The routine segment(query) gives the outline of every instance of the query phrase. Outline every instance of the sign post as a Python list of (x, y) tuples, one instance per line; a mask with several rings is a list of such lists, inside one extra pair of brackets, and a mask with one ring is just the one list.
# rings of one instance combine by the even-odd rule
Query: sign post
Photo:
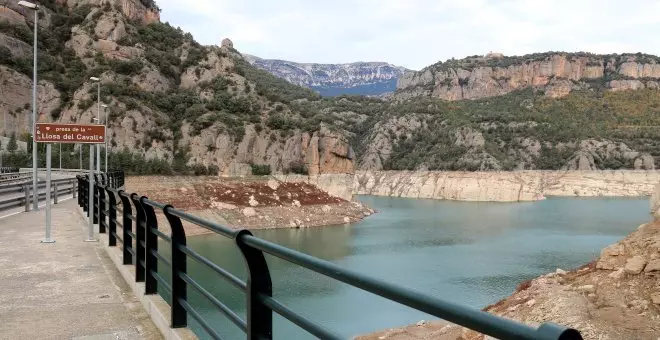
[(89, 185), (88, 192), (88, 238), (84, 241), (89, 242), (95, 242), (94, 235), (94, 172), (94, 146), (90, 144), (89, 149), (89, 170), (88, 181)]
[(56, 124), (58, 123), (36, 123), (35, 142), (42, 143), (47, 143), (47, 156), (46, 207), (46, 236), (42, 243), (51, 243), (55, 242), (51, 237), (51, 143), (73, 143), (90, 144), (89, 192), (89, 218), (88, 237), (86, 241), (94, 242), (94, 227), (93, 223), (94, 203), (94, 144), (104, 144), (106, 137), (105, 125)]
[[(56, 241), (51, 238), (51, 184), (51, 145), (50, 143), (46, 145), (46, 164), (47, 168), (46, 179), (46, 224), (45, 239), (40, 242), (44, 243), (53, 243)], [(37, 192), (37, 197), (38, 195), (38, 189)]]

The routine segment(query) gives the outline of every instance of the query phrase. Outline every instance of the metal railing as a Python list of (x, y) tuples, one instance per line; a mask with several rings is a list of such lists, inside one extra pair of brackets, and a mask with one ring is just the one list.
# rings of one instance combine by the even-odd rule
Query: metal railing
[[(26, 212), (30, 211), (30, 203), (34, 200), (31, 193), (33, 185), (30, 181), (25, 183), (7, 184), (0, 186), (0, 211), (24, 207)], [(51, 195), (54, 204), (58, 204), (60, 196), (72, 195), (75, 199), (77, 192), (77, 181), (74, 177), (69, 179), (60, 179), (51, 181)], [(46, 199), (46, 182), (42, 181), (37, 184), (38, 196), (38, 200), (42, 201)], [(2, 196), (10, 196), (6, 198), (2, 198)]]
[[(499, 339), (525, 339), (556, 340), (583, 339), (578, 331), (547, 322), (536, 328), (496, 316), (486, 312), (456, 304), (404, 287), (386, 282), (256, 237), (249, 230), (233, 230), (176, 209), (170, 205), (153, 201), (144, 196), (114, 190), (102, 181), (95, 185), (93, 216), (98, 223), (100, 233), (108, 233), (109, 247), (117, 246), (119, 241), (125, 265), (135, 265), (135, 281), (145, 283), (145, 295), (158, 294), (158, 286), (168, 292), (171, 311), (170, 327), (175, 328), (187, 327), (190, 316), (213, 338), (222, 339), (211, 326), (214, 320), (205, 320), (187, 298), (188, 291), (192, 289), (208, 300), (229, 320), (246, 333), (248, 339), (273, 339), (273, 311), (320, 339), (343, 339), (340, 335), (293, 311), (273, 297), (271, 275), (264, 255), (268, 254), (328, 277), (445, 320)], [(245, 259), (248, 278), (245, 282), (187, 246), (183, 220), (233, 240)], [(187, 273), (187, 264), (191, 260), (205, 266), (246, 294), (247, 316), (245, 321)], [(86, 177), (79, 176), (79, 204), (86, 212), (88, 201), (84, 197), (88, 183)], [(159, 229), (156, 212), (163, 212), (171, 231), (168, 235)], [(159, 238), (169, 245), (170, 260), (159, 251)], [(166, 280), (157, 269), (161, 265), (169, 267), (171, 276)], [(117, 226), (122, 229), (121, 235), (117, 233)]]

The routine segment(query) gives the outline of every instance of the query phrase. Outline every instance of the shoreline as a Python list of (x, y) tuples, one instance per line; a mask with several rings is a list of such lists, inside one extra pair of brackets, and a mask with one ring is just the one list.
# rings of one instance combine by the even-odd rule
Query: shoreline
[(547, 197), (650, 197), (660, 181), (660, 170), (613, 170), (591, 171), (564, 171), (529, 170), (525, 171), (499, 172), (401, 171), (357, 171), (354, 177), (353, 194), (396, 197), (441, 199), (463, 201), (486, 202), (519, 202), (543, 200)]

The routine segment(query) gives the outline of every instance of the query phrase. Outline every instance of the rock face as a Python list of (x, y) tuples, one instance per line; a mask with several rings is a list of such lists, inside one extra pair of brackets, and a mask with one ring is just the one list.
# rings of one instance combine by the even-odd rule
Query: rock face
[[(0, 119), (0, 129), (4, 134), (15, 133), (18, 135), (31, 132), (32, 108), (32, 79), (7, 67), (0, 65), (0, 84), (2, 84), (2, 96), (0, 96), (0, 111), (3, 115)], [(52, 111), (59, 107), (60, 103), (60, 94), (51, 83), (41, 80), (37, 89), (37, 107), (38, 121), (49, 121)]]
[(547, 196), (650, 196), (660, 179), (660, 171), (531, 171), (509, 172), (474, 172), (404, 171), (358, 171), (355, 176), (354, 191), (357, 194), (417, 198), (428, 198), (473, 201), (498, 201), (507, 202), (540, 200)]
[(57, 0), (56, 2), (62, 5), (68, 5), (69, 9), (80, 5), (89, 4), (100, 7), (107, 2), (109, 2), (120, 8), (123, 14), (128, 18), (132, 20), (142, 21), (143, 23), (147, 24), (155, 22), (160, 22), (160, 10), (153, 0)]
[[(419, 96), (427, 96), (449, 100), (476, 99), (503, 95), (513, 91), (531, 87), (545, 91), (545, 95), (553, 98), (562, 97), (574, 90), (601, 86), (601, 84), (614, 91), (632, 89), (657, 88), (660, 77), (660, 60), (656, 57), (639, 54), (633, 55), (596, 55), (584, 53), (555, 53), (550, 52), (522, 56), (504, 57), (489, 55), (482, 57), (470, 57), (459, 60), (450, 60), (430, 66), (418, 72), (406, 74), (399, 79), (396, 96), (399, 100)], [(605, 78), (614, 79), (608, 82)]]
[(245, 59), (255, 66), (298, 85), (312, 88), (325, 96), (332, 96), (342, 94), (378, 95), (395, 90), (397, 79), (410, 70), (382, 62), (362, 62), (346, 64), (325, 64), (299, 63), (281, 60), (263, 59), (249, 55), (244, 55)]
[(270, 133), (264, 131), (257, 133), (253, 125), (248, 125), (241, 141), (233, 141), (231, 136), (219, 129), (212, 127), (203, 131), (199, 136), (189, 137), (189, 126), (184, 126), (184, 139), (180, 142), (191, 147), (191, 162), (206, 165), (218, 165), (222, 176), (245, 176), (251, 174), (250, 164), (269, 164), (275, 173), (281, 173), (297, 165), (304, 165), (310, 175), (341, 173), (353, 174), (355, 166), (354, 153), (346, 138), (322, 126), (319, 130), (313, 133), (303, 132), (297, 132), (292, 136), (284, 139), (278, 138), (272, 139)]
[(656, 220), (660, 220), (660, 184), (659, 184), (657, 185), (656, 185), (655, 189), (652, 194), (650, 202), (650, 210), (651, 212), (654, 216)]

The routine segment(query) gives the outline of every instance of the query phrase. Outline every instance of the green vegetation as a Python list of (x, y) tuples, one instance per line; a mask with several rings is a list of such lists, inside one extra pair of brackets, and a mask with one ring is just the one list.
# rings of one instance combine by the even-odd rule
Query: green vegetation
[[(510, 169), (520, 160), (517, 156), (506, 151), (525, 149), (520, 143), (521, 139), (531, 139), (541, 141), (540, 155), (534, 161), (537, 169), (560, 169), (577, 150), (577, 143), (585, 139), (607, 140), (624, 143), (634, 150), (649, 153), (656, 158), (660, 159), (660, 104), (660, 92), (653, 90), (623, 91), (618, 92), (578, 91), (560, 99), (547, 98), (528, 89), (506, 95), (487, 99), (446, 102), (438, 100), (423, 99), (390, 106), (387, 111), (396, 116), (411, 112), (428, 115), (425, 120), (429, 127), (417, 131), (394, 146), (390, 159), (385, 164), (386, 169), (415, 169), (424, 164), (430, 169), (449, 170), (470, 169), (462, 160), (468, 150), (464, 147), (456, 145), (454, 133), (458, 127), (468, 127), (483, 134), (486, 141), (485, 150), (499, 161), (504, 169)], [(615, 169), (632, 166), (623, 160), (610, 159), (604, 160), (596, 159), (596, 165), (603, 169)]]
[(10, 137), (9, 141), (7, 145), (7, 151), (12, 154), (16, 152), (18, 148), (17, 142), (16, 139), (16, 134), (14, 133), (12, 133)]
[(251, 169), (252, 175), (259, 176), (264, 176), (271, 175), (271, 166), (268, 164), (251, 164)]

